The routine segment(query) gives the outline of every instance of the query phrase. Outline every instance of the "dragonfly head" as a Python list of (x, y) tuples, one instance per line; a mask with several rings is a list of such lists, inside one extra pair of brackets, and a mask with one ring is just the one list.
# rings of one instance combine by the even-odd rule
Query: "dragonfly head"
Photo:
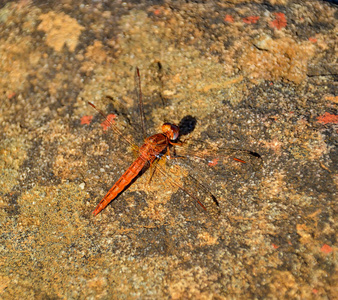
[(179, 136), (179, 127), (173, 124), (169, 123), (164, 123), (162, 126), (162, 132), (171, 140), (176, 140)]

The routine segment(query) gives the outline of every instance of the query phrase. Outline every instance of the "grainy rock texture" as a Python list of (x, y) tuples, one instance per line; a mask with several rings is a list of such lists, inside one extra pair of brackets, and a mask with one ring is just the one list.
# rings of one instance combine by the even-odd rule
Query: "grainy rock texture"
[[(195, 1), (144, 1), (140, 3), (115, 1), (21, 1), (0, 3), (0, 299), (333, 299), (337, 297), (337, 142), (338, 129), (337, 60), (337, 5), (317, 0)], [(215, 149), (244, 149), (260, 154), (262, 161), (258, 167), (249, 160), (246, 164), (229, 159), (225, 165), (215, 159), (205, 168), (200, 162), (188, 168), (167, 167), (176, 185), (155, 168), (145, 172), (96, 217), (91, 214), (96, 205), (135, 158), (135, 154), (107, 125), (102, 118), (87, 102), (91, 101), (108, 115), (128, 138), (138, 140), (134, 74), (136, 65), (140, 69), (146, 122), (150, 135), (158, 132), (163, 121), (186, 124), (186, 148), (207, 143)], [(195, 182), (189, 174), (214, 195), (219, 204), (220, 216), (216, 219), (202, 211), (179, 185), (194, 193)]]

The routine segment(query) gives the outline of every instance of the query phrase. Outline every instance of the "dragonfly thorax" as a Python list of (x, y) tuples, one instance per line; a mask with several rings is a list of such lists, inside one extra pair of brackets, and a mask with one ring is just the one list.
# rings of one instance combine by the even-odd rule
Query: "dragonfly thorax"
[(173, 124), (169, 123), (164, 123), (162, 126), (162, 132), (171, 140), (176, 140), (179, 136), (179, 127)]

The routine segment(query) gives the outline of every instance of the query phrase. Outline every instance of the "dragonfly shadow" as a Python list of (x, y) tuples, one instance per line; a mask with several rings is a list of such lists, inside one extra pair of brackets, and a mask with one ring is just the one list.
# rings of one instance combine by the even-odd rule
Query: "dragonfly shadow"
[(197, 119), (194, 117), (190, 115), (183, 117), (178, 126), (180, 131), (180, 136), (188, 135), (190, 133), (195, 129), (197, 123)]

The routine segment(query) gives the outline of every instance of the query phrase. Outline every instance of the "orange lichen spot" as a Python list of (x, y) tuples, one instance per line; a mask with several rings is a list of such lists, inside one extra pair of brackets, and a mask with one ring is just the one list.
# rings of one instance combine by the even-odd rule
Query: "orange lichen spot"
[(320, 115), (317, 119), (319, 123), (325, 124), (330, 123), (337, 124), (338, 122), (338, 115), (328, 113), (327, 111), (326, 113), (324, 113), (321, 117)]
[(328, 246), (330, 245), (324, 244), (321, 249), (321, 253), (322, 252), (326, 254), (328, 254), (332, 252), (332, 247)]
[(311, 37), (310, 36), (308, 40), (313, 43), (316, 43), (317, 42), (317, 38)]
[(212, 167), (217, 165), (219, 160), (219, 159), (216, 158), (214, 159), (208, 163), (208, 166)]
[(272, 244), (272, 246), (274, 249), (278, 249), (280, 247), (278, 245), (274, 244)]
[(328, 100), (332, 102), (338, 103), (338, 96), (330, 95), (331, 94), (327, 95), (323, 98), (326, 100)]
[(8, 94), (7, 98), (9, 99), (13, 98), (16, 94), (15, 92), (12, 92)]
[(227, 15), (224, 17), (224, 21), (228, 23), (233, 23), (234, 21), (233, 17), (231, 15)]
[(90, 124), (93, 118), (93, 116), (83, 116), (81, 119), (81, 125), (87, 124), (88, 125)]
[(279, 30), (286, 27), (287, 23), (287, 21), (284, 13), (278, 12), (279, 13), (274, 13), (275, 19), (275, 20), (270, 22), (270, 27), (275, 28)]
[(155, 13), (153, 14), (157, 16), (161, 14), (161, 9), (155, 9), (153, 13)]
[(247, 24), (253, 24), (257, 23), (260, 18), (259, 16), (248, 16), (250, 17), (243, 18), (243, 22)]
[(110, 123), (115, 123), (114, 119), (117, 117), (115, 114), (110, 114), (107, 116), (107, 120), (103, 121), (100, 125), (101, 125), (104, 131), (105, 131), (110, 127)]

